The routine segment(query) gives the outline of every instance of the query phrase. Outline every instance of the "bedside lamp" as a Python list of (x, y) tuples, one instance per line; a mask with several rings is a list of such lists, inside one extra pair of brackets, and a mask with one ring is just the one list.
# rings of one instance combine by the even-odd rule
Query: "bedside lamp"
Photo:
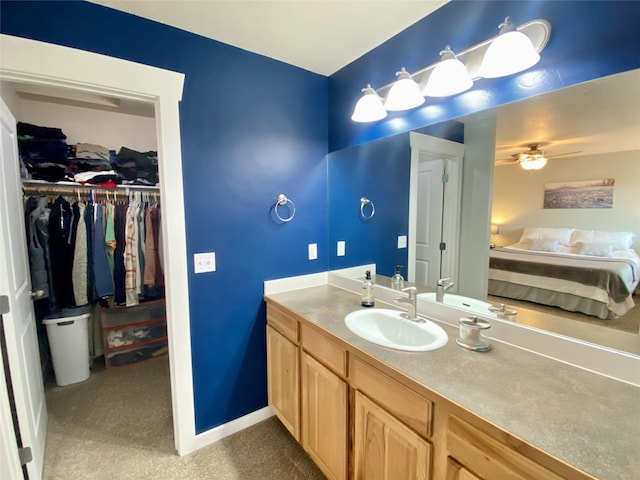
[(497, 235), (499, 232), (499, 225), (497, 224), (491, 224), (490, 227), (491, 239), (490, 248), (495, 248), (495, 244), (493, 242), (493, 235)]

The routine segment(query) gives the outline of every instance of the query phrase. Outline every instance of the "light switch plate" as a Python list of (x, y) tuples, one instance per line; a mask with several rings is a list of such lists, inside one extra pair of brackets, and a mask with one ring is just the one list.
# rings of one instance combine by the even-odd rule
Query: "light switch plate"
[(400, 235), (402, 236), (398, 236), (398, 249), (405, 248), (407, 248), (407, 236), (405, 235)]
[(308, 244), (308, 254), (309, 260), (315, 260), (318, 258), (317, 249), (317, 244), (313, 243), (314, 244)]
[(212, 272), (216, 271), (215, 252), (208, 252), (206, 253), (198, 253), (194, 254), (194, 271), (197, 275), (199, 273)]
[(337, 244), (337, 256), (345, 256), (345, 241), (338, 241)]

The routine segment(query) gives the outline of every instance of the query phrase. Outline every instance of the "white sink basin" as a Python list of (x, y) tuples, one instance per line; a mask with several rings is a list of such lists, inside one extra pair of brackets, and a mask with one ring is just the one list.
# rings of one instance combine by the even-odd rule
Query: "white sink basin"
[[(492, 305), (491, 303), (480, 300), (454, 294), (445, 293), (443, 304), (454, 307), (470, 311), (477, 314), (497, 318), (496, 315), (489, 310)], [(436, 301), (436, 296), (435, 292), (430, 292), (426, 293), (417, 294), (417, 297), (432, 301)]]
[(403, 351), (426, 351), (438, 349), (445, 345), (448, 340), (447, 334), (441, 327), (430, 321), (424, 320), (424, 324), (409, 320), (401, 315), (405, 312), (395, 310), (374, 308), (354, 311), (345, 317), (345, 324), (355, 334), (369, 341), (382, 346)]

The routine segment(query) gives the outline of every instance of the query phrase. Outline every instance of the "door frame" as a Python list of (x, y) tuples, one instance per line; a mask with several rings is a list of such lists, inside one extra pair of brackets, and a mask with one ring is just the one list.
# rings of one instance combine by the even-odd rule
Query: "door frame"
[[(460, 227), (460, 210), (462, 179), (465, 145), (451, 141), (415, 132), (410, 132), (411, 161), (410, 172), (408, 247), (408, 281), (413, 281), (411, 276), (415, 269), (416, 253), (417, 219), (417, 199), (418, 171), (420, 152), (427, 152), (441, 157), (444, 161), (445, 172), (448, 176), (448, 181), (445, 187), (443, 211), (443, 225), (442, 236), (447, 244), (446, 250), (442, 252), (441, 269), (443, 277), (449, 278), (457, 284), (458, 270), (458, 258)], [(454, 285), (453, 290), (457, 289)]]
[(72, 89), (88, 93), (152, 103), (155, 109), (161, 203), (163, 207), (162, 224), (167, 320), (172, 405), (175, 447), (179, 456), (189, 453), (198, 447), (196, 440), (191, 355), (186, 236), (179, 114), (179, 104), (183, 93), (184, 74), (94, 53), (28, 39), (0, 34), (0, 80), (42, 86)]

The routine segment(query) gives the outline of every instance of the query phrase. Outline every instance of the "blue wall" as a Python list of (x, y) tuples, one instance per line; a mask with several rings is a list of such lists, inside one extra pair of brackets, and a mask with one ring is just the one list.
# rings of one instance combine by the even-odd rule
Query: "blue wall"
[[(217, 272), (189, 276), (196, 425), (198, 433), (266, 406), (265, 314), (262, 300), (263, 280), (326, 270), (326, 228), (327, 78), (298, 68), (186, 32), (89, 3), (81, 2), (4, 2), (0, 3), (1, 32), (95, 52), (185, 73), (186, 77), (180, 112), (189, 272), (193, 272), (193, 252), (216, 251)], [(275, 224), (270, 211), (279, 192), (287, 194), (297, 205), (296, 219), (286, 224)], [(307, 243), (318, 243), (319, 260), (307, 261)]]
[[(331, 270), (370, 263), (377, 263), (377, 274), (393, 276), (395, 264), (407, 266), (407, 249), (397, 249), (397, 235), (408, 235), (409, 176), (411, 153), (408, 133), (346, 149), (330, 154), (328, 173), (329, 182), (328, 209), (331, 220), (329, 231), (329, 261)], [(375, 215), (367, 220), (360, 218), (360, 197), (367, 197), (375, 205)], [(336, 249), (338, 240), (346, 241), (345, 256), (337, 257)], [(367, 216), (372, 212), (366, 205), (363, 210)]]
[[(408, 236), (409, 185), (410, 179), (411, 154), (409, 133), (402, 133), (390, 137), (343, 149), (329, 154), (328, 169), (328, 215), (331, 220), (329, 227), (329, 269), (338, 269), (366, 264), (375, 263), (377, 274), (393, 276), (396, 265), (402, 265), (402, 275), (407, 276), (408, 252), (407, 248), (397, 249), (397, 238), (401, 235)], [(415, 131), (464, 144), (464, 124), (456, 121), (448, 121), (440, 124), (424, 127)], [(375, 204), (375, 215), (371, 219), (363, 220), (360, 211), (360, 199), (364, 195)], [(341, 240), (346, 242), (345, 256), (337, 256), (337, 243)], [(370, 209), (365, 206), (364, 213), (369, 215)]]
[[(329, 150), (332, 151), (450, 119), (596, 78), (640, 67), (640, 30), (637, 26), (640, 15), (640, 1), (462, 1), (454, 0), (331, 76), (329, 84)], [(455, 51), (461, 51), (497, 34), (497, 26), (509, 15), (516, 25), (538, 18), (547, 19), (552, 25), (551, 38), (541, 56), (540, 62), (526, 72), (501, 79), (479, 79), (472, 89), (462, 94), (442, 100), (428, 98), (424, 105), (408, 112), (391, 112), (385, 120), (370, 124), (359, 124), (349, 120), (361, 90), (368, 82), (376, 89), (393, 82), (395, 72), (403, 66), (411, 73), (438, 61), (440, 52), (447, 43)], [(519, 84), (526, 79), (529, 86), (525, 89)], [(535, 85), (530, 85), (532, 77), (538, 81)]]

